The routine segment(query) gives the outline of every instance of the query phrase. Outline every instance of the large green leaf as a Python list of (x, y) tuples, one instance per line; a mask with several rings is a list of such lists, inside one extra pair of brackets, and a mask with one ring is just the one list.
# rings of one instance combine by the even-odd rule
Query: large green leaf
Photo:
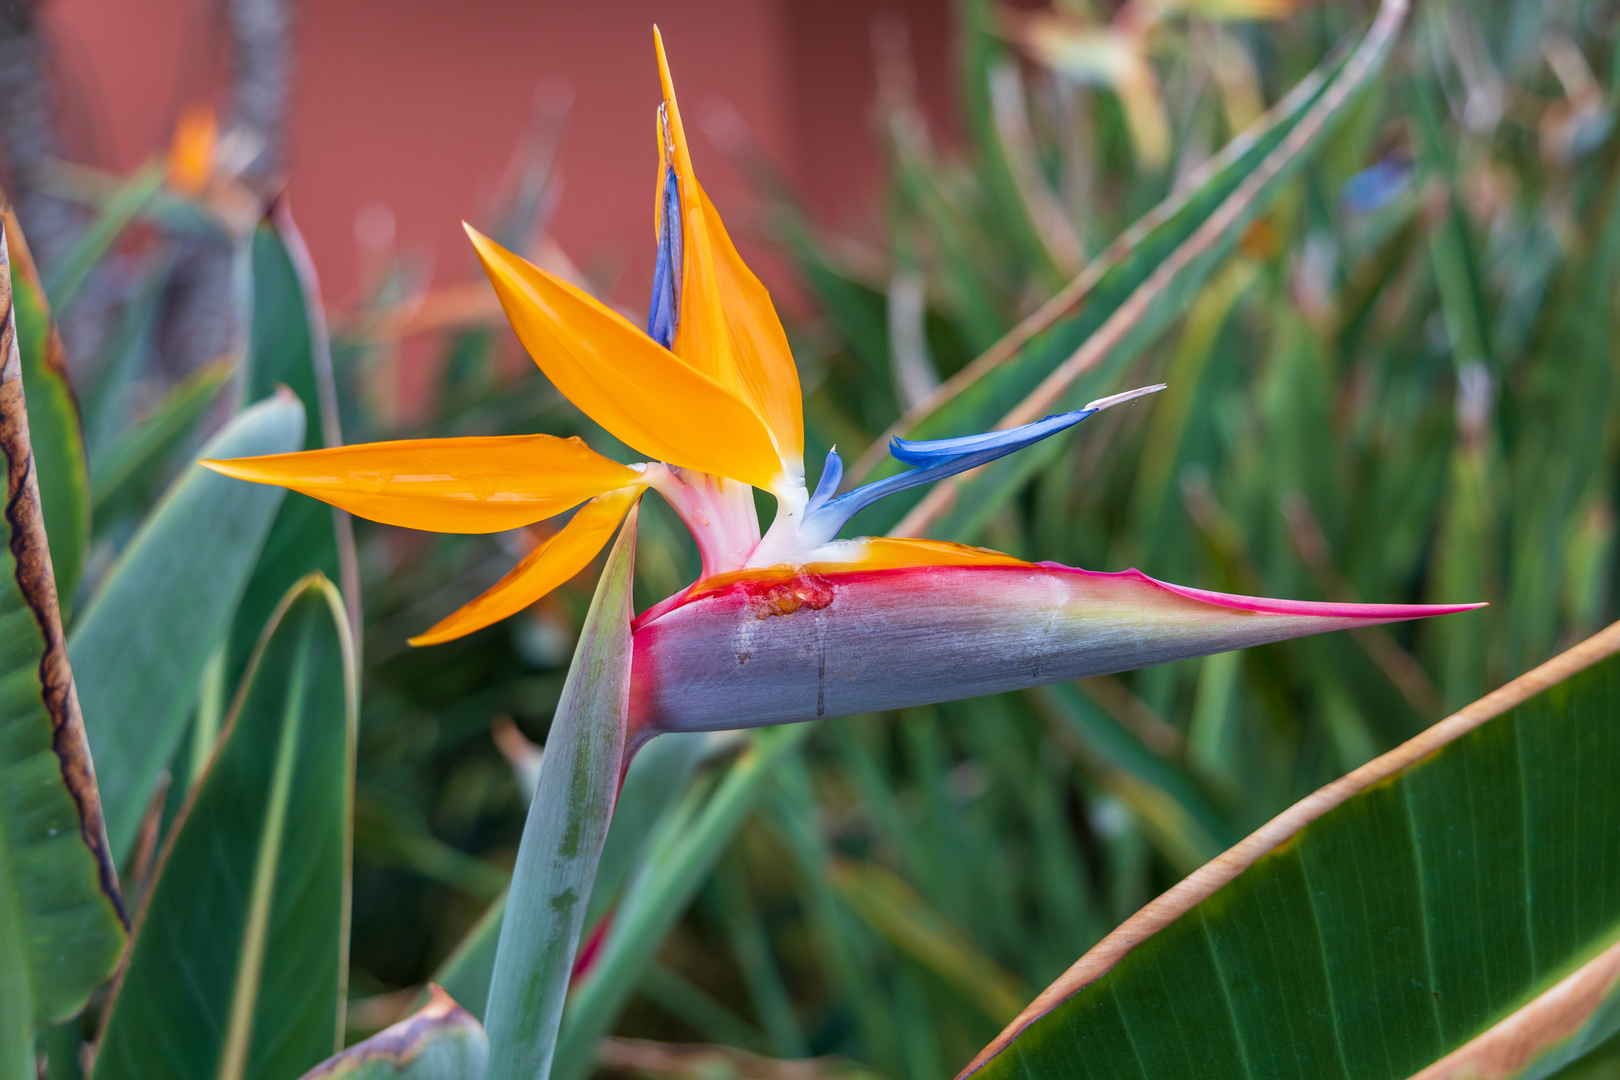
[(607, 834), (621, 777), (628, 715), (631, 666), (631, 591), (637, 510), (631, 510), (609, 555), (581, 633), (547, 741), (538, 786), (530, 806), (506, 904), (485, 1015), (490, 1038), (490, 1077), (522, 1080), (548, 1076), (592, 883)]
[(240, 687), (219, 750), (171, 835), (98, 1053), (95, 1080), (149, 1077), (283, 1080), (315, 1066), (341, 1046), (347, 960), (357, 676), (341, 597), (327, 579), (313, 574), (293, 587), (270, 619)]
[(0, 231), (0, 444), (5, 466), (4, 544), (0, 546), (0, 846), (0, 1078), (16, 1080), (34, 1075), (34, 1028), (43, 1023), (63, 1020), (81, 1009), (93, 988), (110, 974), (123, 950), (125, 917), (103, 827), (96, 785), (62, 630), (32, 451), (16, 325), (9, 296), (11, 279), (4, 232)]
[(301, 1080), (477, 1080), (484, 1075), (488, 1056), (488, 1042), (480, 1023), (442, 988), (430, 983), (430, 1000), (414, 1014), (344, 1051), (306, 1073)]
[[(303, 449), (312, 449), (341, 444), (329, 348), (317, 285), (302, 241), (284, 204), (279, 204), (254, 233), (252, 241), (253, 314), (245, 382), (246, 400), (255, 400), (286, 385), (304, 405), (309, 422), (305, 429)], [(287, 493), (264, 545), (264, 550), (243, 597), (231, 635), (227, 672), (238, 673), (252, 648), (260, 626), (288, 587), (310, 571), (321, 571), (341, 586), (351, 613), (357, 613), (358, 574), (349, 515), (298, 492)]]
[[(1583, 1028), (1620, 972), (1620, 687), (1620, 623), (1295, 805), (1127, 921), (1054, 983), (969, 1067), (985, 1076), (1271, 1076), (1403, 1078), (1442, 1061), (1436, 1076), (1505, 1076)], [(1591, 1044), (1612, 1032), (1582, 1032)]]
[[(208, 657), (222, 642), (283, 494), (280, 489), (241, 483), (192, 464), (173, 485), (139, 530), (74, 628), (69, 645), (90, 742), (97, 762), (112, 853), (119, 861), (128, 852), (157, 776), (177, 748)], [(304, 412), (296, 397), (284, 391), (241, 412), (200, 453), (216, 459), (296, 450), (303, 442)]]
[(1, 194), (10, 255), (17, 335), (24, 381), (28, 389), (29, 426), (36, 464), (41, 503), (50, 544), (59, 601), (69, 612), (83, 567), (90, 536), (91, 507), (83, 428), (79, 407), (69, 380), (64, 348), (51, 313), (40, 278), (14, 213)]

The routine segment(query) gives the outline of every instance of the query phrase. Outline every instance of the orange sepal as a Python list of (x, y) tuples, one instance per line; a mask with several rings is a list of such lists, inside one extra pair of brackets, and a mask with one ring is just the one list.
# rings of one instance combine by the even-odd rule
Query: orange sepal
[(524, 260), (467, 226), (468, 232), (513, 329), (533, 359), (563, 395), (619, 439), (654, 458), (702, 472), (730, 477), (768, 490), (783, 467), (765, 423), (737, 393), (689, 366), (611, 309), (574, 286)]
[(231, 477), (290, 488), (370, 520), (403, 527), (445, 533), (488, 533), (509, 530), (556, 515), (585, 500), (636, 481), (639, 473), (590, 450), (580, 439), (544, 435), (427, 439), (352, 445), (294, 453), (202, 462), (204, 466)]
[(543, 542), (491, 588), (419, 636), (408, 639), (412, 646), (436, 644), (462, 637), (522, 611), (582, 571), (607, 542), (644, 489), (636, 485), (602, 494), (583, 506), (563, 528)]

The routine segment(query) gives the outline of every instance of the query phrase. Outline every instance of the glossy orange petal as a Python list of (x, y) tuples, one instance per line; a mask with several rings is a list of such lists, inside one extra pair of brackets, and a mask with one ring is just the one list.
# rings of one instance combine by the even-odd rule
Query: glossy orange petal
[(576, 287), (518, 257), (468, 226), (468, 231), (517, 337), (559, 391), (609, 432), (639, 450), (668, 463), (736, 479), (760, 488), (770, 488), (783, 467), (765, 423), (742, 397), (677, 358), (615, 312)]
[(716, 281), (722, 297), (726, 322), (742, 395), (764, 420), (774, 436), (780, 456), (787, 462), (802, 464), (803, 446), (802, 396), (797, 370), (784, 330), (767, 290), (743, 261), (731, 241), (717, 212), (699, 187), (701, 203), (713, 249)]
[(309, 495), (367, 519), (409, 528), (448, 533), (487, 533), (508, 530), (550, 517), (600, 493), (635, 483), (640, 473), (590, 450), (581, 440), (544, 435), (428, 439), (352, 445), (294, 453), (201, 462), (218, 473), (254, 482), (277, 485)]
[(431, 645), (459, 638), (520, 612), (582, 571), (607, 543), (643, 489), (636, 485), (602, 494), (583, 506), (561, 530), (543, 542), (491, 588), (419, 636), (409, 639), (410, 645)]
[(734, 386), (769, 426), (782, 459), (797, 468), (802, 463), (802, 403), (798, 376), (785, 335), (767, 291), (739, 256), (717, 212), (696, 178), (662, 40), (655, 27), (655, 42), (668, 124), (669, 147), (664, 146), (665, 130), (658, 130), (661, 162), (666, 151), (672, 156), (679, 183), (682, 211), (682, 253), (681, 312), (672, 351), (686, 362), (728, 386)]

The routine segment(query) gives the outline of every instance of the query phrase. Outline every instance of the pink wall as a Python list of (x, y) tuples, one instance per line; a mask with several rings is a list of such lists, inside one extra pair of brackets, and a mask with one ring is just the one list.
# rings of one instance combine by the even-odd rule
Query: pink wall
[[(354, 295), (358, 273), (353, 228), (356, 210), (375, 201), (394, 211), (399, 245), (432, 254), (438, 284), (465, 279), (473, 265), (458, 222), (479, 216), (529, 119), (537, 85), (560, 76), (572, 85), (575, 105), (560, 159), (564, 186), (551, 230), (576, 261), (599, 257), (623, 268), (618, 300), (644, 304), (652, 257), (650, 207), (654, 168), (653, 117), (659, 94), (650, 33), (655, 20), (663, 32), (685, 111), (695, 117), (719, 97), (733, 104), (763, 147), (825, 219), (872, 218), (880, 166), (868, 122), (874, 82), (868, 27), (880, 8), (900, 12), (911, 28), (924, 98), (937, 121), (948, 113), (947, 0), (613, 0), (609, 3), (565, 3), (549, 0), (306, 0), (298, 6), (296, 90), (288, 161), (291, 204), (312, 247), (328, 299), (340, 304)], [(70, 152), (82, 160), (125, 171), (164, 144), (180, 107), (216, 95), (227, 60), (213, 0), (49, 0), (46, 11)], [(738, 232), (746, 233), (748, 191), (706, 138), (697, 133), (693, 153), (705, 183)]]

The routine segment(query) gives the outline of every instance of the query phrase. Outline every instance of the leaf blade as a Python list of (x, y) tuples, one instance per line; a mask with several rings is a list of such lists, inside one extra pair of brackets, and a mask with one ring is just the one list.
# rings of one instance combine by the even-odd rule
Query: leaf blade
[(328, 1057), (341, 1043), (347, 937), (357, 679), (341, 598), (327, 580), (313, 574), (291, 590), (267, 626), (237, 697), (217, 754), (171, 834), (98, 1055), (95, 1077), (268, 1078), (296, 1075)]
[[(1280, 1047), (1277, 1015), (1332, 1018), (1331, 1029), (1307, 1020), (1305, 1060), (1336, 1056), (1348, 1072), (1404, 1077), (1495, 1028), (1526, 1002), (1535, 1002), (1592, 955), (1620, 938), (1620, 884), (1602, 853), (1616, 842), (1598, 831), (1557, 828), (1578, 808), (1581, 820), (1611, 820), (1620, 809), (1604, 764), (1619, 757), (1620, 624), (1616, 624), (1293, 806), (1139, 912), (1076, 963), (970, 1064), (963, 1074), (1044, 1076), (1052, 1043), (1050, 1033), (1066, 1022), (1092, 1034), (1087, 1051), (1101, 1061), (1144, 1043), (1152, 1024), (1135, 1031), (1124, 1017), (1161, 1007), (1188, 1038), (1227, 1047), (1222, 1067), (1228, 1075), (1246, 1058), (1263, 1073)], [(1508, 777), (1510, 767), (1528, 792), (1517, 825), (1472, 799), (1463, 785)], [(1370, 893), (1359, 860), (1396, 850), (1379, 838), (1409, 828), (1413, 849), (1382, 861)], [(1403, 955), (1380, 980), (1354, 980), (1374, 944)], [(1435, 922), (1449, 901), (1492, 911), (1477, 928)], [(1545, 765), (1583, 759), (1581, 769), (1526, 770), (1526, 740), (1539, 741)], [(1585, 842), (1584, 908), (1570, 916), (1570, 872), (1579, 870)], [(1532, 1053), (1569, 1034), (1570, 1030), (1542, 1023), (1529, 1040)], [(1251, 941), (1258, 903), (1268, 934), (1294, 935), (1292, 944)], [(1403, 1047), (1404, 1059), (1370, 1064), (1364, 1057), (1370, 1045)], [(1256, 988), (1225, 1007), (1207, 986)], [(1523, 897), (1550, 897), (1540, 914), (1520, 909)], [(1424, 929), (1391, 937), (1379, 930), (1395, 924)], [(1146, 1075), (1186, 1066), (1162, 1061)], [(1176, 1050), (1184, 1046), (1179, 1033), (1161, 1041)], [(1602, 1003), (1601, 993), (1586, 997), (1588, 1013)], [(1299, 974), (1306, 967), (1320, 970), (1319, 980)], [(1508, 939), (1527, 932), (1526, 949)], [(1230, 1017), (1211, 1028), (1209, 1014)], [(1158, 987), (1176, 985), (1174, 1000)]]
[(110, 974), (124, 945), (126, 918), (106, 840), (95, 779), (62, 631), (31, 443), (11, 289), (12, 279), (4, 229), (0, 229), (0, 446), (5, 468), (5, 544), (0, 549), (0, 989), (0, 1066), (32, 1069), (34, 1027), (73, 1015), (82, 1008), (94, 987)]
[[(128, 852), (157, 775), (176, 747), (206, 661), (229, 625), (283, 492), (233, 481), (192, 465), (178, 478), (143, 525), (77, 623), (69, 642), (91, 746), (102, 767), (101, 785), (111, 847), (115, 860)], [(284, 451), (303, 441), (303, 410), (291, 394), (279, 394), (240, 413), (203, 450), (207, 456)]]
[(626, 737), (631, 665), (631, 586), (637, 509), (632, 508), (610, 553), (585, 623), (552, 725), (536, 794), (531, 802), (501, 928), (485, 1017), (490, 1040), (490, 1079), (528, 1080), (549, 1075), (586, 906), (617, 796)]

